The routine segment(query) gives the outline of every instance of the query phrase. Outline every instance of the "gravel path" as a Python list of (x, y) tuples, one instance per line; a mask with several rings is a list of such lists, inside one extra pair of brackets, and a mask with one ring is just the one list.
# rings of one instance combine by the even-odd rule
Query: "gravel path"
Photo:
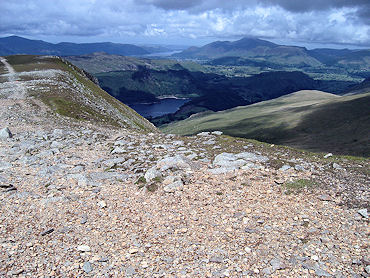
[(7, 76), (9, 81), (2, 85), (6, 85), (6, 87), (11, 88), (11, 90), (7, 90), (8, 93), (7, 98), (14, 99), (23, 99), (25, 98), (27, 94), (27, 90), (26, 88), (18, 78), (17, 74), (14, 69), (7, 61), (4, 57), (0, 57), (0, 62), (4, 64), (4, 65), (8, 71), (8, 72)]

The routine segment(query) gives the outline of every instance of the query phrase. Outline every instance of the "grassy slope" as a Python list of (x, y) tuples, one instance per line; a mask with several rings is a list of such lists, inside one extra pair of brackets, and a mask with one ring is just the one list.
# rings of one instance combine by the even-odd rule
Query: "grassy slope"
[(229, 135), (247, 138), (251, 138), (272, 143), (283, 144), (314, 151), (329, 151), (342, 154), (349, 154), (365, 156), (370, 156), (369, 142), (370, 134), (369, 128), (370, 124), (370, 116), (368, 112), (370, 105), (370, 93), (361, 95), (340, 97), (317, 91), (301, 91), (280, 98), (251, 105), (214, 113), (200, 114), (183, 121), (168, 125), (162, 128), (164, 132), (190, 135), (201, 131), (220, 130)]
[(117, 126), (129, 128), (144, 131), (156, 131), (156, 128), (133, 110), (115, 99), (87, 78), (80, 69), (61, 59), (56, 57), (48, 57), (24, 55), (6, 56), (8, 61), (14, 68), (18, 72), (30, 72), (30, 75), (21, 78), (29, 80), (33, 78), (37, 82), (37, 77), (32, 75), (32, 71), (39, 70), (62, 70), (66, 75), (60, 75), (54, 84), (43, 85), (38, 89), (33, 90), (28, 93), (33, 97), (39, 98), (53, 110), (60, 115), (82, 121), (89, 121), (98, 124)]

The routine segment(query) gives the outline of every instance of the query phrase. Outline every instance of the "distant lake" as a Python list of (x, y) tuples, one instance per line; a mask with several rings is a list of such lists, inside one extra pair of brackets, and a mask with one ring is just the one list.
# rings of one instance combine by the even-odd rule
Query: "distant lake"
[(164, 98), (159, 101), (161, 102), (149, 104), (131, 104), (130, 107), (145, 118), (152, 117), (156, 117), (176, 112), (183, 104), (184, 104), (191, 100), (189, 99)]

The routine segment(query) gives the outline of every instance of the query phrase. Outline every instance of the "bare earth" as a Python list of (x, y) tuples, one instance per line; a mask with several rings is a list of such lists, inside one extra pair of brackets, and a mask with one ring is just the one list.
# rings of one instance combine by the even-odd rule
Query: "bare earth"
[[(129, 130), (98, 127), (82, 122), (73, 123), (64, 118), (46, 114), (47, 108), (35, 100), (24, 98), (26, 88), (19, 87), (13, 77), (9, 77), (16, 89), (15, 95), (0, 99), (0, 129), (8, 126), (14, 134), (13, 138), (0, 139), (0, 277), (153, 277), (368, 277), (369, 265), (369, 231), (368, 219), (358, 213), (359, 209), (368, 209), (369, 161), (338, 160), (334, 166), (332, 158), (316, 160), (285, 148), (238, 140), (214, 134), (205, 134), (186, 138), (161, 134), (139, 134)], [(316, 181), (315, 185), (300, 191), (289, 192), (283, 184), (300, 179)], [(287, 158), (284, 163), (293, 167), (285, 170), (271, 162), (278, 156)], [(234, 154), (218, 156), (219, 164), (213, 159), (224, 152)]]

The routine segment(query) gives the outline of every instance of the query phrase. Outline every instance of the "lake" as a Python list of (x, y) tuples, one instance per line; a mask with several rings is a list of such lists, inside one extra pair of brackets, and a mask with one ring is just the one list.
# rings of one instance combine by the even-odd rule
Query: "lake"
[(182, 105), (191, 100), (189, 99), (163, 98), (165, 99), (161, 99), (158, 103), (144, 104), (131, 104), (130, 107), (145, 118), (152, 117), (156, 117), (176, 112)]

